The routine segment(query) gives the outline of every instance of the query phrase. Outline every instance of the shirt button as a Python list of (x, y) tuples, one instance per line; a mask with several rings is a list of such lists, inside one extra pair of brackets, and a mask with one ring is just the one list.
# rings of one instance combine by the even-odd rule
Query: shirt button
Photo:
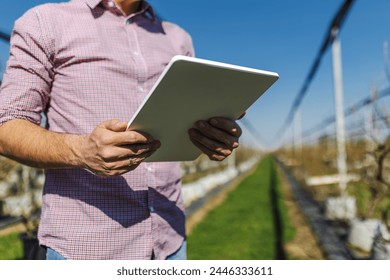
[(133, 53), (134, 56), (139, 56), (139, 52), (136, 51), (134, 52)]
[(113, 7), (116, 5), (111, 1), (109, 1), (108, 4), (108, 6), (112, 8)]
[(149, 212), (152, 213), (155, 211), (154, 207), (153, 206), (149, 206)]

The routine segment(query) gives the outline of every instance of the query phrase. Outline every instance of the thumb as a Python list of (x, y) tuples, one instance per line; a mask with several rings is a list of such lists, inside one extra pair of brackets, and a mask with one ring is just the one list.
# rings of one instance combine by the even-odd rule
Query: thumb
[(102, 122), (99, 126), (105, 129), (116, 132), (123, 132), (125, 131), (127, 127), (127, 123), (126, 121), (122, 121), (118, 119), (112, 119), (110, 120), (109, 120)]

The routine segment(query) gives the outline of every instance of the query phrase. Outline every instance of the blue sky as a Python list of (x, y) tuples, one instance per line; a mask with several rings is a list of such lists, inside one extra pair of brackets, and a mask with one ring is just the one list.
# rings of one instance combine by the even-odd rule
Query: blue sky
[[(265, 145), (275, 144), (275, 134), (281, 127), (319, 49), (331, 19), (342, 4), (343, 0), (300, 0), (296, 1), (280, 0), (267, 1), (259, 0), (233, 1), (211, 0), (184, 1), (174, 0), (148, 0), (164, 19), (177, 23), (192, 35), (197, 57), (278, 72), (281, 78), (247, 113), (246, 117), (261, 135)], [(389, 82), (385, 79), (383, 47), (384, 41), (390, 41), (390, 0), (356, 0), (345, 22), (341, 35), (344, 94), (344, 105), (348, 106), (369, 95), (372, 87), (376, 86), (380, 89), (387, 87)], [(330, 49), (326, 55), (301, 107), (302, 130), (312, 127), (334, 113), (334, 106), (331, 56)], [(50, 1), (32, 0), (9, 1), (0, 13), (0, 30), (11, 32), (14, 21), (29, 8)], [(8, 45), (0, 41), (1, 76), (8, 56)], [(254, 140), (247, 135), (243, 140), (252, 145)]]

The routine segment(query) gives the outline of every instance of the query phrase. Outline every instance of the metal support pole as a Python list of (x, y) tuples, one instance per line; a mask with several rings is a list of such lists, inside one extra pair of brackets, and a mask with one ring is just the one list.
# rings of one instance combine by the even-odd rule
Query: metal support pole
[(341, 53), (341, 49), (340, 42), (338, 36), (339, 29), (335, 27), (332, 31), (332, 35), (334, 36), (334, 40), (332, 46), (333, 69), (334, 87), (335, 103), (336, 119), (337, 141), (337, 151), (338, 153), (337, 164), (340, 180), (339, 187), (342, 195), (345, 195), (345, 192), (347, 184), (346, 178), (347, 172), (346, 156), (345, 141), (345, 131), (343, 103), (343, 97), (342, 74)]

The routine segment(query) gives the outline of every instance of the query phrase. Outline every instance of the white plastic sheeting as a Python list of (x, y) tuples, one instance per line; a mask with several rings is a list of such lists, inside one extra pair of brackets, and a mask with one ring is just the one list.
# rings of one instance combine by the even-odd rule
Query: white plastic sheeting
[(243, 163), (236, 168), (228, 168), (221, 172), (204, 177), (195, 182), (190, 183), (183, 185), (183, 189), (182, 189), (185, 208), (189, 206), (194, 202), (203, 197), (213, 189), (217, 187), (227, 183), (232, 180), (240, 174), (247, 171), (251, 168), (258, 163), (258, 159), (252, 159)]
[(333, 220), (346, 220), (348, 221), (354, 219), (356, 216), (356, 200), (354, 197), (348, 196), (343, 196), (339, 197), (336, 197), (328, 198), (325, 203), (325, 215), (326, 219)]
[[(351, 221), (349, 234), (348, 237), (348, 244), (365, 252), (369, 253), (371, 252), (376, 241), (381, 241), (377, 238), (379, 237), (385, 242), (390, 240), (390, 235), (383, 223), (376, 219), (372, 219), (362, 220), (355, 219)], [(390, 255), (390, 244), (384, 244), (384, 248), (387, 250)]]

